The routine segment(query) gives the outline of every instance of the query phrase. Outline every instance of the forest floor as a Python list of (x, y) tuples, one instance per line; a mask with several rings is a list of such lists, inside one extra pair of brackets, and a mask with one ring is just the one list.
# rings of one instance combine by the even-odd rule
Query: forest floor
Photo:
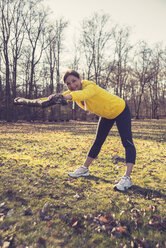
[(27, 123), (23, 122), (11, 123), (0, 122), (0, 247), (10, 247), (27, 248), (44, 247), (99, 248), (115, 247), (120, 248), (140, 247), (147, 248), (166, 248), (166, 242), (166, 125), (166, 120), (149, 120), (139, 121), (133, 120), (132, 125), (134, 142), (137, 150), (137, 160), (132, 175), (133, 187), (125, 193), (114, 191), (113, 186), (125, 172), (124, 160), (124, 150), (115, 125), (104, 144), (98, 157), (90, 168), (91, 175), (86, 178), (73, 179), (68, 176), (69, 172), (82, 165), (95, 137), (97, 123), (89, 122), (35, 123)]

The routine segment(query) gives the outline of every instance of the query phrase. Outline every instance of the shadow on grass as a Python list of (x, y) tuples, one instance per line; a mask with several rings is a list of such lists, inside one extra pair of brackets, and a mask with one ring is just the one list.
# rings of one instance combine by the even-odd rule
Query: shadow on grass
[(151, 200), (149, 199), (158, 198), (164, 198), (162, 199), (166, 200), (166, 194), (163, 193), (158, 190), (148, 189), (150, 188), (145, 188), (135, 185), (134, 185), (130, 188), (131, 189), (124, 193), (130, 195), (131, 192), (138, 195), (141, 195), (145, 198)]
[[(163, 193), (158, 190), (148, 189), (150, 188), (145, 188), (135, 185), (133, 185), (128, 191), (122, 192), (121, 193), (128, 195), (131, 195), (131, 193), (133, 194), (140, 195), (149, 200), (157, 198), (164, 198), (162, 199), (166, 200), (166, 194)], [(97, 182), (101, 181), (105, 183), (114, 184), (114, 182), (110, 180), (105, 179), (100, 177), (96, 177), (96, 176), (91, 175), (87, 177), (85, 177), (89, 180), (93, 180)], [(119, 192), (121, 191), (117, 191)]]
[[(53, 132), (60, 131), (65, 131), (69, 132), (73, 135), (96, 134), (97, 122), (86, 122), (76, 121), (72, 121), (70, 122), (53, 122), (49, 123), (47, 122), (45, 123), (41, 122), (27, 123), (26, 122), (20, 123), (20, 122), (12, 124), (12, 126), (8, 124), (6, 124), (8, 128), (8, 133), (29, 133), (29, 129), (30, 127), (32, 132), (36, 132), (40, 130), (40, 132), (53, 131)], [(148, 125), (142, 121), (133, 121), (133, 137), (139, 139), (149, 140), (164, 141), (166, 140), (165, 131), (165, 122), (156, 122), (152, 121), (156, 124), (154, 125)], [(109, 134), (111, 136), (119, 136), (118, 130), (117, 129), (115, 125), (114, 127)], [(0, 125), (5, 126), (5, 124), (0, 123)], [(153, 127), (157, 128), (155, 129), (157, 130), (153, 131)], [(6, 130), (5, 130), (0, 132), (6, 132)], [(139, 124), (140, 126), (141, 124), (141, 130), (140, 128)]]
[(98, 184), (100, 180), (101, 181), (105, 183), (113, 184), (113, 181), (108, 180), (100, 177), (96, 177), (96, 176), (91, 175), (85, 178), (91, 180), (98, 182)]

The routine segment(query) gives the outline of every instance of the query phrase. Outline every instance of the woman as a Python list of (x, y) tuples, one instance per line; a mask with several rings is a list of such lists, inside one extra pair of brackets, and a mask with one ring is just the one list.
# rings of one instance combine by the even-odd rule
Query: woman
[[(95, 84), (94, 82), (85, 80), (81, 80), (79, 73), (73, 70), (69, 70), (64, 74), (63, 79), (64, 83), (68, 86), (68, 91), (63, 93), (63, 98), (68, 101), (75, 101), (80, 107), (93, 113), (100, 116), (97, 131), (96, 138), (93, 144), (83, 165), (75, 170), (68, 175), (74, 178), (81, 177), (85, 177), (90, 175), (88, 168), (99, 153), (102, 146), (110, 130), (115, 122), (117, 126), (121, 139), (123, 145), (125, 149), (126, 155), (126, 171), (124, 175), (118, 183), (113, 188), (120, 191), (124, 191), (132, 186), (131, 178), (130, 177), (132, 170), (136, 157), (136, 152), (134, 144), (133, 144), (131, 128), (131, 118), (129, 109), (124, 100), (108, 92)], [(52, 94), (50, 100), (53, 96)]]

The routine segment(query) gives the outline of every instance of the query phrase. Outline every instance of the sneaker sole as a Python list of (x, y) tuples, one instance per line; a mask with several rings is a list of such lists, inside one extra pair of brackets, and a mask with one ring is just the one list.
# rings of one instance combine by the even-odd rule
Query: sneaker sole
[(86, 177), (90, 176), (90, 174), (88, 173), (75, 176), (71, 175), (70, 174), (70, 173), (67, 175), (73, 178)]
[(131, 186), (127, 188), (125, 186), (125, 189), (123, 190), (118, 189), (115, 185), (114, 188), (115, 191), (124, 192), (131, 188), (132, 186), (131, 184)]

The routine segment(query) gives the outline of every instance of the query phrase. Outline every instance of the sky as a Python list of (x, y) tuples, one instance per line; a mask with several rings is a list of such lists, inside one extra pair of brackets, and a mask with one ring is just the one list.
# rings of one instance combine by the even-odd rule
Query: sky
[(110, 17), (113, 21), (121, 26), (130, 26), (132, 29), (131, 41), (136, 42), (142, 40), (146, 41), (150, 45), (161, 42), (166, 46), (166, 0), (44, 0), (44, 5), (50, 8), (52, 12), (51, 18), (56, 18), (63, 17), (70, 23), (69, 27), (73, 30), (80, 26), (81, 21), (87, 17), (91, 17), (94, 12), (102, 11), (105, 13), (110, 15)]

